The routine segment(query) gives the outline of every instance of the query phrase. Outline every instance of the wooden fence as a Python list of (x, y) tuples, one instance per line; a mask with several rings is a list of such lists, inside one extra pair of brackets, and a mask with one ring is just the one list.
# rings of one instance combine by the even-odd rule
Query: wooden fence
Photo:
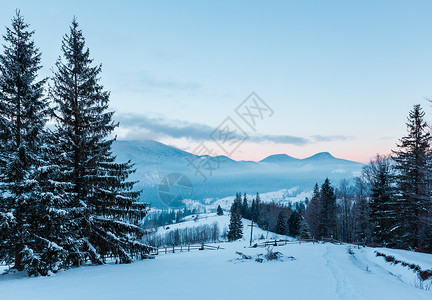
[[(340, 245), (345, 244), (350, 244), (358, 247), (363, 246), (363, 243), (345, 243), (341, 241), (330, 238), (326, 238), (319, 240), (313, 238), (311, 239), (287, 240), (288, 239), (270, 240), (255, 244), (250, 247), (254, 248), (258, 247), (281, 246), (291, 244), (313, 243), (311, 244), (320, 243), (331, 243)], [(153, 252), (149, 255), (155, 255), (172, 253), (181, 252), (187, 252), (195, 250), (223, 250), (222, 246), (215, 246), (202, 243), (202, 244), (176, 246), (174, 245), (170, 247), (154, 247)]]
[(186, 252), (194, 250), (220, 250), (225, 249), (219, 246), (208, 245), (203, 243), (202, 243), (203, 244), (193, 245), (188, 244), (190, 245), (177, 246), (173, 245), (172, 247), (159, 247), (153, 248), (156, 250), (150, 255), (166, 254), (171, 253), (182, 252)]
[(303, 242), (308, 242), (317, 243), (318, 241), (314, 239), (308, 239), (290, 240), (282, 239), (278, 240), (274, 239), (276, 240), (271, 240), (260, 243), (258, 243), (251, 246), (254, 247), (261, 247), (276, 246), (280, 246), (290, 244), (300, 244)]
[(331, 238), (322, 238), (324, 239), (318, 240), (313, 238), (311, 239), (287, 240), (282, 239), (278, 240), (271, 240), (260, 243), (258, 243), (251, 246), (254, 247), (260, 247), (277, 246), (281, 246), (289, 244), (299, 244), (304, 243), (306, 242), (315, 244), (316, 243), (331, 243), (340, 245), (345, 244), (350, 244), (358, 247), (359, 248), (360, 246), (364, 246), (364, 242), (357, 242), (347, 243)]

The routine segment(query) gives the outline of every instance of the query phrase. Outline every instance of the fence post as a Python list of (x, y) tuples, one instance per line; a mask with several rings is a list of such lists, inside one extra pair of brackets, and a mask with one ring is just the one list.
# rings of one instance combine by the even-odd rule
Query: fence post
[(180, 248), (180, 252), (182, 252), (182, 245)]
[(175, 245), (173, 243), (173, 253), (175, 253), (175, 247), (174, 249)]
[(314, 237), (313, 236), (312, 239), (313, 245), (315, 241)]
[(190, 242), (188, 245), (188, 251), (190, 251)]
[(167, 254), (167, 247), (165, 247), (165, 254)]

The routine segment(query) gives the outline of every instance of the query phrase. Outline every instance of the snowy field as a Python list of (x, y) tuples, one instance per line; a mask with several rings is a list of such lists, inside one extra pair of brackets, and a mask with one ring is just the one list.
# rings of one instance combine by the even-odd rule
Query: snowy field
[[(165, 234), (169, 232), (174, 231), (177, 229), (181, 229), (197, 227), (203, 225), (207, 225), (211, 226), (216, 223), (218, 226), (220, 233), (222, 234), (224, 230), (228, 231), (228, 228), (230, 216), (225, 214), (226, 215), (219, 216), (215, 213), (208, 213), (206, 214), (199, 214), (199, 219), (195, 222), (195, 215), (188, 216), (184, 218), (184, 222), (181, 222), (176, 224), (172, 224), (160, 227), (157, 229), (156, 234)], [(255, 242), (260, 242), (260, 238), (271, 239), (271, 240), (278, 239), (292, 239), (292, 238), (257, 228), (255, 223), (253, 231), (253, 238)], [(250, 227), (251, 221), (243, 219), (243, 223), (244, 239), (248, 241), (250, 240)]]
[[(403, 299), (432, 299), (432, 292), (418, 288), (418, 280), (415, 273), (407, 268), (385, 262), (384, 257), (376, 257), (374, 251), (380, 251), (411, 263), (419, 264), (425, 269), (431, 267), (432, 255), (380, 248), (357, 248), (344, 245), (301, 243), (275, 247), (273, 251), (279, 251), (284, 255), (281, 261), (270, 261), (256, 262), (255, 258), (260, 254), (266, 254), (266, 248), (247, 248), (249, 236), (246, 231), (244, 239), (233, 243), (221, 243), (223, 250), (212, 250), (184, 252), (171, 254), (161, 254), (152, 260), (139, 261), (129, 265), (120, 265), (88, 266), (61, 272), (46, 278), (29, 278), (21, 274), (8, 274), (0, 277), (0, 299), (238, 299)], [(225, 227), (228, 217), (210, 215), (196, 222), (191, 220), (173, 227), (197, 226), (206, 222), (210, 224), (216, 222)], [(251, 256), (251, 260), (241, 260), (236, 251)], [(258, 228), (257, 234), (266, 233)]]

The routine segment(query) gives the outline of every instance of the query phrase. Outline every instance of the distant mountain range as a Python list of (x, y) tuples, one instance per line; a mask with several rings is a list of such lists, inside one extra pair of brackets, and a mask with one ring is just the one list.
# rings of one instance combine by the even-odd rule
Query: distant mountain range
[(135, 163), (137, 171), (131, 176), (131, 180), (139, 180), (135, 188), (143, 190), (141, 201), (148, 202), (154, 207), (161, 208), (180, 205), (177, 197), (176, 201), (168, 197), (179, 195), (180, 198), (189, 198), (196, 202), (206, 205), (210, 205), (219, 199), (235, 195), (236, 192), (245, 192), (249, 194), (266, 193), (283, 190), (294, 190), (299, 194), (306, 191), (312, 190), (315, 183), (321, 184), (327, 176), (336, 184), (342, 179), (360, 175), (363, 164), (357, 162), (336, 158), (327, 152), (318, 153), (305, 159), (298, 159), (285, 154), (278, 154), (272, 155), (258, 162), (250, 161), (236, 161), (224, 156), (211, 157), (207, 156), (198, 156), (171, 146), (155, 141), (147, 140), (145, 141), (118, 141), (113, 144), (113, 152), (117, 157), (118, 161), (126, 161), (130, 160)]

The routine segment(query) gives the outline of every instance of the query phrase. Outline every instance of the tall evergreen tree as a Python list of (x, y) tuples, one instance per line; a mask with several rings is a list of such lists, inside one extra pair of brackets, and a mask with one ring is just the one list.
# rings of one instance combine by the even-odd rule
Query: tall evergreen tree
[(237, 192), (235, 197), (234, 200), (234, 201), (231, 207), (231, 212), (234, 205), (235, 204), (237, 204), (237, 206), (239, 210), (239, 212), (240, 212), (242, 204), (241, 192)]
[(260, 223), (260, 219), (261, 211), (260, 212), (261, 207), (260, 202), (261, 202), (259, 193), (257, 191), (256, 197), (257, 198), (253, 199), (251, 208), (250, 210), (251, 218), (254, 222), (258, 224)]
[(367, 186), (365, 181), (360, 177), (355, 177), (355, 203), (353, 207), (354, 231), (354, 241), (366, 241), (370, 236), (370, 213), (369, 204), (367, 200)]
[(344, 178), (340, 183), (338, 191), (338, 196), (340, 200), (340, 206), (339, 204), (341, 214), (340, 215), (340, 227), (339, 234), (343, 241), (348, 242), (352, 242), (352, 237), (353, 231), (352, 224), (353, 226), (352, 217), (352, 204), (353, 192), (348, 180)]
[(276, 231), (277, 234), (286, 235), (287, 233), (287, 217), (284, 211), (280, 211), (277, 218), (275, 231)]
[(257, 211), (255, 199), (252, 199), (252, 202), (250, 208), (250, 213), (251, 221), (252, 219), (255, 223), (256, 221), (256, 209)]
[(299, 236), (303, 218), (300, 212), (296, 210), (293, 210), (288, 219), (288, 231), (290, 236), (295, 237)]
[(299, 237), (302, 239), (310, 239), (311, 237), (309, 228), (308, 224), (304, 218), (303, 219), (300, 224)]
[(305, 218), (308, 224), (308, 226), (310, 233), (314, 238), (318, 238), (319, 236), (319, 228), (321, 213), (321, 206), (320, 193), (319, 189), (318, 184), (315, 184), (313, 195), (306, 209), (305, 214)]
[(370, 187), (370, 218), (373, 242), (379, 244), (390, 244), (394, 239), (394, 234), (397, 227), (397, 216), (399, 213), (395, 198), (395, 183), (394, 170), (391, 158), (389, 157), (377, 155), (370, 163), (363, 168), (363, 174)]
[(242, 238), (243, 234), (243, 228), (242, 219), (240, 213), (240, 209), (239, 202), (241, 206), (241, 202), (235, 200), (231, 208), (231, 213), (229, 226), (228, 237), (228, 241), (233, 241)]
[(334, 192), (334, 188), (332, 187), (328, 178), (327, 177), (321, 188), (320, 193), (321, 206), (320, 215), (320, 219), (319, 230), (320, 236), (328, 238), (332, 237), (336, 237), (336, 197)]
[(250, 219), (250, 216), (248, 202), (246, 193), (244, 193), (243, 202), (241, 208), (241, 214), (243, 218)]
[(112, 121), (113, 112), (108, 111), (109, 93), (105, 91), (100, 83), (101, 65), (93, 66), (89, 51), (85, 46), (84, 38), (75, 18), (70, 28), (70, 33), (63, 38), (62, 49), (62, 56), (57, 62), (50, 94), (55, 106), (53, 117), (56, 121), (56, 127), (52, 138), (51, 156), (56, 160), (60, 170), (57, 174), (56, 180), (63, 183), (64, 210), (71, 214), (66, 225), (69, 237), (61, 244), (69, 253), (67, 264), (80, 265), (88, 258), (95, 264), (102, 264), (108, 255), (118, 259), (122, 263), (130, 263), (134, 257), (144, 257), (151, 249), (137, 240), (143, 233), (139, 226), (147, 212), (147, 205), (138, 202), (139, 192), (132, 190), (134, 183), (126, 180), (134, 170), (131, 162), (117, 163), (110, 149), (114, 139), (109, 136), (118, 124)]
[(12, 26), (7, 28), (3, 53), (0, 57), (0, 202), (0, 259), (13, 264), (19, 271), (27, 269), (30, 275), (37, 274), (44, 250), (54, 245), (40, 234), (41, 218), (47, 210), (43, 200), (43, 195), (39, 180), (40, 173), (44, 166), (43, 155), (45, 133), (44, 128), (49, 111), (47, 99), (43, 96), (45, 79), (38, 80), (41, 56), (32, 39), (34, 32), (29, 29), (18, 9), (12, 21)]
[(403, 246), (413, 248), (420, 246), (419, 234), (422, 229), (421, 218), (426, 216), (430, 207), (431, 189), (431, 178), (429, 170), (429, 164), (428, 155), (430, 151), (430, 145), (431, 137), (428, 125), (424, 120), (425, 114), (420, 105), (415, 105), (409, 113), (407, 125), (407, 135), (401, 138), (400, 142), (397, 146), (398, 150), (394, 152), (394, 159), (396, 162), (398, 189), (400, 193), (398, 198), (399, 204), (400, 228), (398, 237)]

